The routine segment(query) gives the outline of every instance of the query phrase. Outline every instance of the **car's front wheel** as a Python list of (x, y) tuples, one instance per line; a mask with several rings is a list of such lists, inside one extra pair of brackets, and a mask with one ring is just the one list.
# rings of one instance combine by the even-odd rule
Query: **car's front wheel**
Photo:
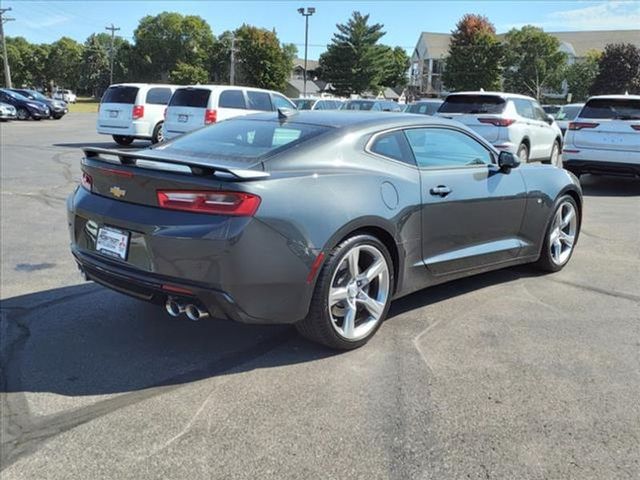
[(130, 144), (134, 141), (133, 137), (129, 136), (113, 135), (113, 137), (114, 141), (120, 145), (125, 146), (131, 145)]
[(16, 113), (17, 119), (22, 120), (28, 120), (30, 117), (30, 115), (27, 109), (23, 108), (18, 108)]
[(394, 283), (393, 264), (388, 251), (384, 244), (374, 237), (366, 234), (358, 234), (348, 238), (338, 245), (328, 256), (317, 281), (308, 316), (296, 325), (297, 329), (302, 335), (311, 340), (335, 349), (346, 350), (353, 349), (363, 345), (374, 335), (386, 316), (390, 303)]
[(529, 150), (528, 146), (524, 143), (522, 143), (519, 147), (517, 151), (517, 156), (520, 161), (520, 162), (524, 164), (528, 162), (529, 156)]
[(579, 234), (580, 226), (580, 220), (578, 207), (574, 199), (568, 195), (563, 195), (556, 201), (556, 205), (553, 216), (548, 226), (540, 257), (535, 265), (542, 270), (550, 272), (556, 272), (562, 269), (568, 262), (571, 257)]

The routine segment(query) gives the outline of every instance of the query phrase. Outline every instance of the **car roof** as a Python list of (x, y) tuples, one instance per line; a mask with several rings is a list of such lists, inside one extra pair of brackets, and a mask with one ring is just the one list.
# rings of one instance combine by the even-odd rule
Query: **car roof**
[(188, 85), (178, 86), (179, 89), (207, 89), (213, 91), (234, 89), (232, 90), (240, 90), (255, 91), (273, 93), (280, 93), (275, 91), (271, 90), (249, 87), (238, 85), (227, 85), (205, 84), (200, 85)]
[(410, 105), (424, 103), (441, 103), (445, 102), (441, 99), (422, 99), (413, 102), (408, 105)]
[(640, 100), (640, 95), (630, 95), (626, 94), (624, 95), (616, 94), (613, 94), (609, 95), (602, 95), (594, 96), (590, 97), (587, 101), (589, 101), (595, 99), (627, 99)]
[(180, 85), (168, 84), (145, 83), (116, 83), (118, 84), (113, 84), (109, 86), (109, 88), (114, 87), (136, 87), (140, 88), (145, 87), (175, 87), (176, 89)]
[(461, 92), (454, 92), (450, 93), (447, 97), (454, 95), (474, 95), (493, 96), (497, 96), (506, 99), (513, 98), (517, 98), (531, 100), (536, 100), (531, 97), (524, 95), (512, 93), (491, 91), (463, 91)]

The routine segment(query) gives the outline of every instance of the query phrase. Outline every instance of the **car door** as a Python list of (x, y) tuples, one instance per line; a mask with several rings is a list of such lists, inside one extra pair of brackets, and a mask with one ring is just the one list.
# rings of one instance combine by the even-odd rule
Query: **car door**
[(420, 172), (422, 194), (422, 255), (425, 266), (433, 275), (446, 275), (507, 262), (516, 258), (523, 244), (520, 238), (520, 229), (525, 210), (526, 188), (521, 174), (518, 170), (501, 171), (495, 163), (495, 153), (467, 132), (450, 127), (426, 127), (404, 130)]
[(535, 158), (542, 159), (547, 159), (551, 156), (551, 152), (555, 141), (557, 132), (548, 122), (547, 115), (542, 108), (537, 102), (531, 102), (537, 126), (537, 138), (536, 142), (538, 146), (538, 156)]

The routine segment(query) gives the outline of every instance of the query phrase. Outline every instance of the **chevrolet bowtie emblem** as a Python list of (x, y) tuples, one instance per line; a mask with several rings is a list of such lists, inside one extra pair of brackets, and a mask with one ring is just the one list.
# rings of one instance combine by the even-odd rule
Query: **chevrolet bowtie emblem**
[(109, 191), (112, 195), (118, 198), (119, 198), (123, 197), (126, 193), (126, 191), (122, 189), (117, 186), (112, 186)]

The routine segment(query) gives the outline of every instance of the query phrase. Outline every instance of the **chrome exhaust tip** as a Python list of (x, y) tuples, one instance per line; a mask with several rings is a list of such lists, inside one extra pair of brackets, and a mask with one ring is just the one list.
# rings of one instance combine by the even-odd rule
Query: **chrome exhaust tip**
[(209, 317), (209, 313), (192, 304), (188, 304), (185, 309), (185, 312), (188, 318), (193, 321), (197, 321), (203, 318)]
[(165, 309), (170, 316), (174, 317), (178, 316), (185, 311), (185, 307), (179, 303), (173, 298), (169, 297), (165, 303)]

